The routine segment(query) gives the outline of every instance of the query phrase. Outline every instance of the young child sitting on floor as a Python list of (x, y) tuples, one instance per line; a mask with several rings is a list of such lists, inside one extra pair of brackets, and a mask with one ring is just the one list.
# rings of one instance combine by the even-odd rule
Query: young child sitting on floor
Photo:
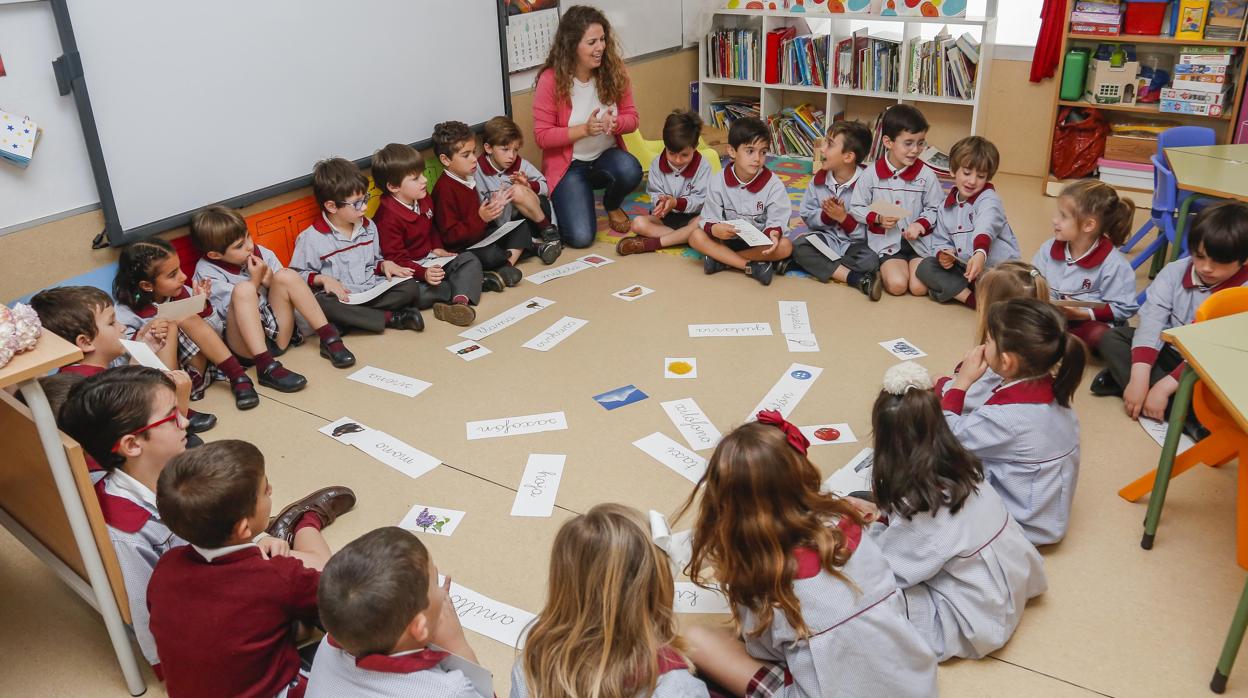
[(364, 214), (368, 204), (368, 181), (355, 164), (342, 158), (332, 158), (316, 163), (313, 173), (313, 193), (320, 208), (320, 215), (297, 238), (290, 265), (316, 293), (315, 297), (328, 320), (342, 330), (357, 329), (375, 333), (382, 333), (386, 328), (423, 331), (424, 323), (419, 311), (420, 287), (415, 281), (401, 281), (365, 303), (349, 304), (352, 295), (365, 293), (394, 278), (411, 279), (413, 270), (383, 258), (375, 225)]
[(935, 231), (928, 243), (936, 255), (924, 258), (914, 272), (927, 287), (930, 298), (942, 303), (955, 300), (971, 307), (976, 307), (975, 285), (984, 270), (1019, 256), (1018, 242), (1005, 216), (1004, 204), (991, 183), (999, 164), (999, 150), (989, 141), (976, 135), (960, 139), (949, 151), (950, 168), (954, 176), (954, 187), (945, 198), (938, 214)]
[(494, 223), (501, 224), (516, 220), (523, 220), (517, 228), (524, 230), (532, 244), (524, 252), (533, 251), (545, 265), (551, 265), (557, 260), (563, 249), (559, 229), (551, 221), (550, 189), (545, 177), (539, 169), (519, 154), (524, 142), (522, 132), (512, 119), (506, 116), (497, 116), (484, 123), (482, 134), (484, 152), (478, 158), (474, 177), (477, 187), (478, 198), (484, 201), (489, 199), (498, 191), (509, 191), (511, 196)]
[[(174, 533), (190, 544), (171, 549), (156, 563), (147, 591), (151, 633), (161, 657), (169, 698), (236, 696), (303, 696), (305, 685), (291, 627), (297, 621), (313, 625), (318, 621), (316, 591), (320, 572), (332, 553), (319, 531), (355, 505), (355, 495), (345, 487), (325, 488), (288, 507), (270, 524), (272, 488), (265, 473), (264, 457), (256, 447), (242, 440), (221, 440), (179, 455), (160, 473), (156, 495), (160, 515)], [(292, 537), (256, 537), (281, 524)]]
[(375, 216), (382, 252), (386, 259), (411, 269), (421, 285), (422, 306), (432, 305), (435, 318), (457, 326), (469, 326), (475, 321), (476, 311), (472, 306), (479, 302), (482, 288), (482, 269), (476, 255), (451, 253), (445, 249), (441, 234), (434, 224), (432, 202), (427, 196), (424, 159), (416, 149), (404, 144), (391, 143), (374, 153), (371, 171), (374, 181), (383, 194)]
[(905, 616), (905, 601), (883, 555), (871, 538), (863, 535), (860, 516), (848, 502), (820, 491), (821, 473), (806, 457), (808, 442), (799, 429), (774, 412), (759, 412), (759, 421), (738, 427), (719, 442), (699, 483), (679, 513), (683, 514), (700, 501), (693, 529), (692, 560), (687, 569), (692, 582), (705, 586), (713, 582), (706, 572), (709, 567), (732, 606), (735, 634), (699, 625), (687, 629), (689, 655), (702, 675), (739, 697), (928, 696), (936, 695), (936, 656)]
[[(775, 272), (774, 263), (788, 258), (792, 252), (792, 244), (784, 235), (792, 214), (792, 208), (785, 185), (765, 165), (770, 140), (770, 132), (766, 124), (757, 118), (746, 117), (735, 120), (730, 127), (728, 135), (731, 165), (724, 167), (720, 176), (712, 177), (702, 215), (701, 227), (691, 232), (689, 245), (704, 255), (704, 272), (711, 275), (730, 267), (743, 271), (764, 286), (769, 285)], [(765, 234), (773, 243), (769, 246), (752, 247), (738, 236), (734, 221), (741, 221), (752, 225)]]
[(210, 281), (210, 301), (215, 312), (214, 323), (221, 331), (231, 351), (256, 366), (260, 384), (282, 392), (294, 392), (307, 385), (304, 377), (283, 367), (275, 360), (293, 343), (303, 342), (294, 323), (296, 310), (318, 335), (321, 355), (339, 369), (355, 365), (355, 357), (345, 346), (335, 326), (329, 322), (310, 289), (295, 271), (284, 267), (271, 250), (253, 242), (245, 221), (238, 211), (220, 206), (209, 206), (193, 214), (190, 223), (190, 239), (203, 256), (196, 264), (194, 282)]
[(424, 544), (412, 533), (394, 526), (373, 530), (348, 544), (332, 557), (322, 573), (317, 594), (320, 616), (327, 634), (318, 648), (308, 683), (306, 698), (442, 696), (449, 698), (493, 698), (492, 687), (475, 685), (472, 679), (489, 673), (477, 664), (476, 656), (466, 639), (458, 615), (449, 596), (450, 576), (440, 586), (438, 570)]
[(662, 248), (686, 244), (693, 230), (698, 227), (698, 216), (704, 204), (712, 174), (710, 164), (697, 150), (703, 123), (698, 114), (685, 110), (675, 110), (666, 118), (662, 134), (664, 150), (655, 157), (649, 168), (646, 190), (651, 202), (651, 214), (633, 217), (630, 230), (636, 235), (623, 237), (616, 245), (617, 254), (624, 255), (652, 252)]
[(674, 583), (667, 559), (651, 542), (649, 526), (638, 511), (618, 504), (600, 504), (562, 525), (552, 547), (546, 604), (528, 630), (523, 649), (513, 668), (510, 698), (563, 695), (646, 696), (661, 698), (692, 698), (709, 695), (705, 684), (690, 673), (674, 612)]
[(907, 615), (941, 662), (952, 657), (980, 658), (1003, 646), (1016, 629), (1028, 600), (1046, 591), (1047, 583), (1041, 557), (985, 478), (979, 460), (959, 444), (943, 418), (939, 397), (931, 390), (932, 381), (925, 368), (914, 362), (900, 362), (889, 369), (872, 411), (873, 455), (872, 484), (873, 503), (853, 502), (875, 515), (867, 534), (877, 543), (905, 595)]
[(824, 284), (833, 279), (857, 288), (875, 302), (882, 296), (882, 281), (879, 274), (880, 258), (867, 244), (864, 224), (848, 211), (854, 189), (863, 171), (861, 164), (870, 149), (872, 132), (859, 121), (838, 121), (831, 126), (825, 138), (821, 154), (823, 166), (814, 176), (803, 197), (798, 211), (811, 231), (793, 243), (792, 263)]
[[(927, 288), (915, 273), (922, 259), (933, 254), (928, 237), (934, 228), (941, 204), (945, 196), (936, 174), (918, 158), (926, 146), (926, 135), (929, 125), (922, 113), (912, 105), (899, 104), (889, 108), (884, 114), (882, 128), (885, 153), (866, 169), (854, 189), (849, 211), (856, 219), (866, 223), (868, 244), (879, 256), (884, 288), (890, 295), (903, 295), (908, 291), (914, 295), (926, 295)], [(878, 202), (899, 206), (909, 213), (905, 216), (882, 215), (871, 209)]]

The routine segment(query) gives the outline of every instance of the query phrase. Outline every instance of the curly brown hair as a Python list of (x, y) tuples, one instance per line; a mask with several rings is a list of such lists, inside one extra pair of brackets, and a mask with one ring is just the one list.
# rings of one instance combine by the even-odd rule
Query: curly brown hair
[(601, 65), (593, 72), (598, 96), (603, 105), (617, 104), (628, 90), (629, 81), (615, 36), (605, 15), (594, 7), (576, 4), (563, 13), (552, 46), (542, 70), (554, 70), (557, 97), (563, 101), (569, 101), (577, 58), (577, 48), (584, 35), (591, 25), (597, 24), (602, 27), (606, 44)]

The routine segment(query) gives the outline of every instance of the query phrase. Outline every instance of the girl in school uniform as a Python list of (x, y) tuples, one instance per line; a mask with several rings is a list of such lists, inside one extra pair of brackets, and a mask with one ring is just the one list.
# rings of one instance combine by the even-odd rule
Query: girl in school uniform
[(1027, 600), (1046, 591), (1047, 585), (1041, 557), (983, 475), (979, 460), (960, 445), (946, 424), (928, 372), (915, 362), (901, 362), (888, 370), (872, 412), (874, 503), (850, 501), (875, 515), (867, 534), (879, 546), (905, 596), (907, 615), (941, 662), (952, 657), (980, 658), (1006, 644), (1020, 621)]
[(1031, 261), (1047, 280), (1053, 301), (1080, 301), (1100, 304), (1095, 307), (1060, 307), (1068, 322), (1069, 331), (1082, 339), (1091, 351), (1097, 352), (1102, 336), (1112, 328), (1126, 323), (1138, 310), (1135, 273), (1126, 257), (1117, 249), (1126, 239), (1131, 230), (1135, 207), (1131, 200), (1120, 197), (1112, 186), (1096, 180), (1081, 180), (1065, 187), (1059, 196), (1053, 222), (1054, 237), (1043, 244)]
[(679, 638), (674, 609), (674, 582), (666, 559), (651, 541), (648, 527), (638, 511), (618, 504), (600, 504), (560, 527), (552, 549), (547, 603), (530, 627), (522, 652), (512, 671), (511, 698), (574, 696), (689, 698), (708, 697), (706, 684), (692, 675)]
[[(946, 420), (960, 443), (982, 461), (986, 477), (1034, 546), (1059, 542), (1065, 534), (1077, 480), (1080, 452), (1078, 419), (1070, 405), (1086, 362), (1086, 350), (1080, 339), (1067, 333), (1065, 319), (1052, 304), (1036, 299), (1020, 298), (996, 303), (987, 310), (987, 342), (969, 351), (941, 400)], [(991, 396), (979, 407), (964, 411), (965, 394), (978, 381), (986, 379)], [(985, 376), (988, 367), (994, 372), (990, 379)]]
[(692, 559), (688, 569), (692, 582), (705, 586), (713, 582), (705, 570), (710, 567), (731, 604), (736, 634), (701, 626), (688, 629), (689, 654), (700, 673), (736, 696), (796, 697), (935, 696), (936, 656), (905, 617), (905, 601), (877, 544), (863, 533), (860, 516), (846, 501), (820, 491), (820, 472), (806, 457), (807, 439), (776, 412), (763, 411), (756, 422), (738, 427), (718, 444), (705, 473), (680, 513), (688, 511), (700, 493), (700, 503), (693, 529)]
[(174, 322), (155, 319), (160, 303), (186, 299), (198, 294), (211, 296), (211, 280), (198, 281), (194, 288), (186, 285), (187, 277), (180, 267), (179, 257), (170, 243), (160, 238), (150, 238), (123, 246), (118, 262), (118, 270), (113, 283), (117, 319), (126, 326), (128, 338), (144, 333), (164, 344), (156, 353), (169, 368), (186, 370), (193, 380), (192, 399), (199, 399), (213, 374), (207, 370), (210, 362), (227, 377), (238, 409), (247, 410), (259, 405), (259, 398), (245, 370), (220, 337), (220, 329), (208, 323), (215, 315), (213, 307), (207, 301), (202, 311)]

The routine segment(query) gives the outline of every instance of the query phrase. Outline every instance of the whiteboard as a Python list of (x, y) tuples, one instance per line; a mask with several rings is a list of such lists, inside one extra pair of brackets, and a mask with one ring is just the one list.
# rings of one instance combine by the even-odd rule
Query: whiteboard
[[(605, 13), (615, 32), (624, 58), (630, 58), (669, 49), (682, 47), (683, 43), (683, 21), (682, 0), (588, 0), (589, 3)], [(582, 3), (578, 2), (564, 2), (563, 6)]]
[[(166, 0), (67, 0), (120, 229), (130, 237), (184, 224), (188, 213), (206, 204), (243, 197), (282, 183), (303, 184), (315, 161), (332, 155), (360, 160), (389, 142), (414, 143), (428, 138), (436, 122), (453, 119), (476, 125), (509, 109), (499, 31), (499, 3), (495, 0), (371, 0), (354, 4), (330, 0), (217, 0), (213, 2), (171, 3)], [(116, 244), (119, 231), (110, 228), (110, 239)]]

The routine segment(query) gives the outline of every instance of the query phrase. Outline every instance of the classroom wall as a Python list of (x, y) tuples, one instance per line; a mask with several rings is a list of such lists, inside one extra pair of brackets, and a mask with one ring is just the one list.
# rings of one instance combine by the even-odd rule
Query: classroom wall
[[(102, 213), (94, 211), (0, 237), (0, 300), (9, 300), (38, 290), (51, 283), (91, 271), (116, 260), (115, 250), (90, 250), (91, 239), (103, 229)], [(997, 144), (1002, 156), (1001, 172), (1039, 176), (1043, 175), (1049, 118), (1053, 105), (1052, 83), (1047, 82), (1037, 85), (1027, 82), (1028, 62), (994, 60), (988, 87), (983, 133)], [(659, 139), (664, 118), (672, 108), (688, 106), (688, 83), (696, 79), (697, 51), (689, 49), (629, 63), (629, 69), (641, 118), (641, 134), (650, 139)], [(945, 105), (928, 105), (923, 108), (932, 124), (931, 141), (946, 147), (969, 132), (964, 108)], [(536, 162), (541, 154), (532, 141), (532, 92), (513, 93), (513, 113), (523, 132), (527, 134), (524, 156)], [(245, 217), (310, 194), (310, 189), (300, 189), (241, 209)], [(858, 98), (851, 103), (850, 117), (873, 118), (884, 101)], [(185, 228), (170, 231), (167, 236), (185, 235)]]

